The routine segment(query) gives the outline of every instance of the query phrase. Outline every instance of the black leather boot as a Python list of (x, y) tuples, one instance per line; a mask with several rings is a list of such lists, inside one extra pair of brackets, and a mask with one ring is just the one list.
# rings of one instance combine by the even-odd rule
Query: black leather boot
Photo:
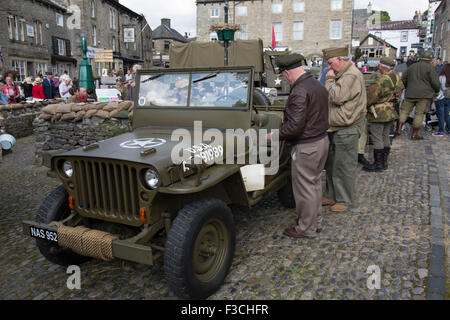
[(404, 124), (405, 123), (398, 122), (396, 130), (394, 134), (394, 138), (398, 137), (402, 132), (402, 131)]
[(374, 163), (368, 166), (363, 167), (363, 170), (369, 172), (379, 172), (383, 171), (384, 153), (384, 149), (375, 149), (374, 151), (374, 155), (375, 161)]
[(358, 154), (358, 163), (362, 164), (364, 166), (368, 166), (370, 165), (369, 161), (365, 158), (364, 154)]
[(384, 155), (383, 160), (383, 170), (388, 170), (388, 159), (390, 152), (391, 148), (387, 147), (385, 147), (384, 150), (383, 157)]

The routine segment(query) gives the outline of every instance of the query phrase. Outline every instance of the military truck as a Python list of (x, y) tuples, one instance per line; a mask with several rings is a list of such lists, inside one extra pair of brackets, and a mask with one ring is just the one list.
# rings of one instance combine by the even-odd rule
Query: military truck
[[(166, 279), (172, 291), (179, 297), (201, 299), (208, 297), (220, 287), (229, 270), (235, 250), (236, 236), (231, 205), (254, 206), (266, 196), (277, 193), (285, 207), (295, 207), (290, 179), (290, 147), (282, 143), (278, 149), (266, 142), (264, 135), (255, 138), (246, 132), (281, 128), (282, 119), (279, 113), (258, 110), (255, 105), (258, 99), (254, 94), (254, 67), (250, 66), (204, 68), (176, 68), (139, 71), (137, 75), (137, 93), (133, 114), (132, 132), (52, 157), (49, 174), (59, 179), (62, 184), (47, 197), (37, 212), (36, 221), (23, 222), (24, 233), (36, 239), (37, 247), (46, 259), (60, 265), (78, 265), (92, 258), (106, 260), (119, 259), (150, 266), (163, 259)], [(260, 165), (263, 152), (280, 165), (272, 174), (266, 174), (272, 163)], [(212, 127), (217, 132), (227, 132), (226, 143), (217, 137), (207, 136)], [(258, 164), (250, 160), (256, 149)], [(180, 141), (187, 141), (187, 146), (178, 148)], [(245, 146), (239, 149), (238, 139)], [(200, 136), (200, 142), (196, 142), (195, 136)]]

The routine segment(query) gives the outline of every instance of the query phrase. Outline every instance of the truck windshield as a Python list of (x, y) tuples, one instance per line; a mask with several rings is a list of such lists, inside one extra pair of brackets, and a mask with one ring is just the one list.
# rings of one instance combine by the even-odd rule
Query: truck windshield
[(173, 73), (153, 75), (142, 75), (140, 85), (138, 106), (143, 107), (229, 107), (243, 107), (247, 106), (249, 72), (219, 72), (217, 73)]

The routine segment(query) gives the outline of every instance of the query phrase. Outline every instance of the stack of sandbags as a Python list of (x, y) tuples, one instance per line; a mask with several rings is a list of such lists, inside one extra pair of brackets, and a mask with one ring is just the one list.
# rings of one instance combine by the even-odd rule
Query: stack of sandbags
[(117, 115), (121, 111), (125, 110), (132, 111), (134, 103), (130, 101), (126, 101), (119, 103), (116, 102), (110, 103), (76, 104), (77, 103), (67, 104), (54, 104), (43, 108), (39, 119), (50, 120), (53, 122), (58, 121), (80, 121), (84, 119), (88, 119), (95, 116), (105, 119), (110, 119)]

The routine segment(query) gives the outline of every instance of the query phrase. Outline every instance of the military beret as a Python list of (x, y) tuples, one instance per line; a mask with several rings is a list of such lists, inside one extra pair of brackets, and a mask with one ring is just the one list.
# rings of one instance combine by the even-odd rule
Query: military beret
[(347, 46), (343, 47), (333, 48), (328, 48), (323, 50), (324, 57), (326, 60), (337, 57), (345, 57), (349, 55), (349, 47)]
[(289, 54), (282, 55), (276, 60), (276, 64), (278, 67), (280, 72), (287, 70), (293, 69), (299, 67), (303, 65), (305, 59), (303, 55), (296, 53), (291, 53)]
[(380, 61), (381, 64), (391, 67), (395, 67), (396, 64), (394, 59), (390, 57), (382, 57)]

